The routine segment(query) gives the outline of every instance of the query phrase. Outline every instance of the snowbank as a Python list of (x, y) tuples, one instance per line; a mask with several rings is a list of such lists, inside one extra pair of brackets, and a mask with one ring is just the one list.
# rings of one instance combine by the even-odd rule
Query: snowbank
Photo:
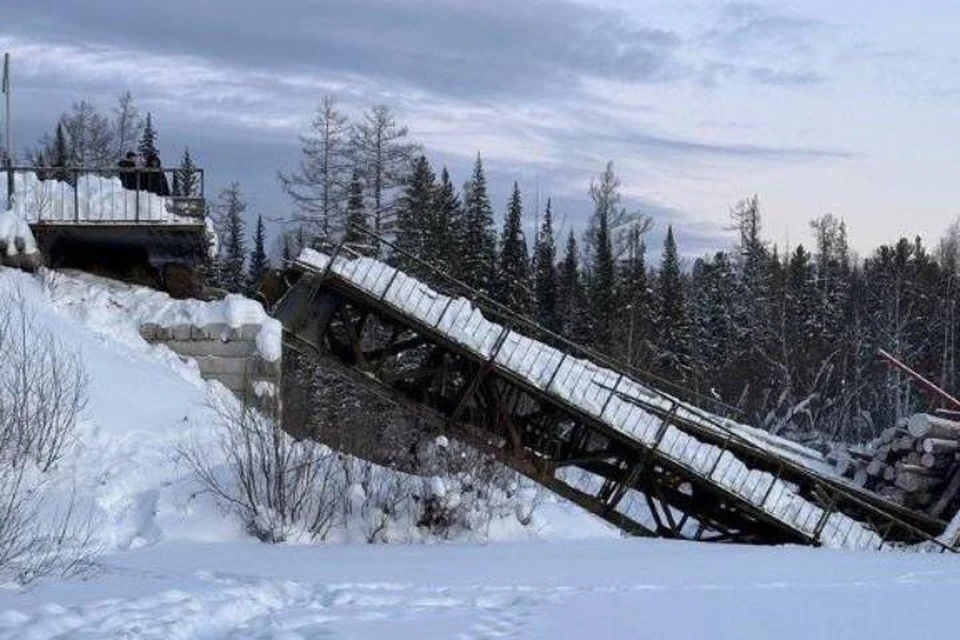
[[(0, 211), (0, 248), (6, 261), (15, 260), (19, 255), (30, 256), (37, 256), (38, 250), (34, 237), (25, 219), (12, 210)], [(0, 199), (0, 203), (5, 203), (5, 199)]]
[[(89, 379), (89, 401), (76, 430), (76, 444), (63, 458), (55, 479), (65, 495), (75, 492), (82, 512), (90, 511), (92, 521), (97, 522), (95, 542), (109, 553), (148, 546), (165, 541), (221, 542), (250, 539), (238, 523), (218, 509), (210, 496), (203, 492), (190, 471), (177, 458), (177, 449), (188, 443), (209, 452), (212, 461), (225, 460), (218, 433), (219, 407), (241, 408), (238, 400), (223, 386), (204, 381), (194, 363), (186, 362), (163, 345), (151, 345), (140, 336), (139, 325), (146, 320), (168, 322), (220, 320), (235, 324), (266, 319), (259, 304), (238, 297), (214, 304), (174, 300), (156, 291), (79, 273), (42, 271), (39, 278), (9, 269), (0, 269), (0, 301), (13, 299), (14, 292), (20, 290), (36, 325), (49, 330), (67, 349), (80, 353)], [(512, 539), (535, 536), (616, 535), (605, 525), (574, 507), (550, 501), (543, 512), (558, 512), (557, 526), (539, 518), (531, 527), (498, 525), (486, 531), (462, 533), (465, 537)], [(329, 536), (330, 540), (359, 541), (368, 525), (361, 513)], [(397, 515), (396, 522), (409, 528), (392, 532), (396, 539), (425, 540), (423, 532), (416, 531), (415, 513)], [(396, 472), (377, 468), (381, 477), (390, 478)], [(266, 394), (277, 390), (264, 388)]]
[[(169, 199), (144, 191), (138, 192), (124, 189), (119, 178), (88, 174), (79, 174), (76, 188), (68, 182), (54, 179), (40, 180), (35, 173), (16, 172), (14, 176), (14, 215), (31, 223), (39, 221), (86, 222), (123, 222), (146, 221), (158, 223), (172, 223), (199, 222), (194, 218), (178, 216), (169, 211)], [(6, 180), (0, 180), (0, 202), (6, 202), (7, 190)]]
[[(50, 273), (57, 290), (64, 292), (64, 301), (88, 321), (96, 322), (101, 326), (107, 322), (122, 321), (128, 332), (136, 332), (139, 340), (139, 326), (150, 324), (166, 328), (182, 326), (205, 327), (222, 327), (236, 330), (249, 326), (259, 326), (255, 339), (261, 357), (268, 362), (279, 362), (282, 354), (282, 324), (268, 315), (260, 303), (237, 294), (230, 294), (220, 301), (177, 300), (164, 293), (144, 287), (123, 285), (114, 281), (84, 274), (71, 272), (65, 275)], [(125, 310), (120, 319), (115, 312), (117, 308)]]

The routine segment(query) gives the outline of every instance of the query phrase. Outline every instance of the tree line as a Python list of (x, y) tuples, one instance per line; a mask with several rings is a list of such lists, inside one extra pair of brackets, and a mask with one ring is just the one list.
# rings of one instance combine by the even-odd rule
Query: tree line
[[(737, 238), (730, 247), (682, 264), (674, 228), (668, 224), (658, 260), (648, 258), (646, 238), (654, 220), (623, 205), (620, 181), (611, 162), (601, 169), (588, 190), (594, 209), (585, 230), (558, 235), (551, 199), (542, 211), (532, 211), (516, 183), (499, 217), (490, 198), (482, 156), (477, 155), (468, 179), (458, 188), (447, 167), (436, 168), (387, 106), (374, 106), (351, 120), (332, 97), (325, 97), (302, 137), (300, 165), (278, 178), (294, 207), (275, 256), (287, 261), (305, 246), (336, 242), (343, 237), (355, 250), (387, 260), (432, 283), (434, 266), (566, 338), (731, 406), (733, 417), (808, 442), (831, 439), (865, 440), (926, 404), (908, 379), (878, 362), (877, 349), (887, 349), (951, 393), (957, 393), (957, 277), (960, 272), (960, 227), (953, 225), (935, 247), (904, 237), (858, 257), (849, 248), (845, 223), (829, 214), (810, 222), (814, 243), (783, 250), (763, 238), (760, 202), (755, 196), (736, 204), (730, 212)], [(226, 290), (252, 294), (270, 266), (262, 217), (249, 239), (245, 222), (246, 204), (239, 183), (224, 188), (210, 208), (221, 243), (209, 275), (210, 282)], [(80, 102), (62, 118), (42, 149), (56, 148), (58, 136), (75, 159), (115, 157), (126, 147), (120, 141), (144, 138), (140, 120), (128, 94), (120, 98), (111, 123)], [(526, 238), (524, 220), (537, 219), (533, 238)], [(388, 237), (399, 250), (393, 253), (376, 238)], [(187, 150), (182, 162), (194, 166)]]
[[(668, 224), (658, 260), (648, 260), (645, 238), (654, 220), (623, 205), (620, 180), (609, 162), (590, 184), (593, 211), (585, 231), (557, 238), (552, 202), (547, 199), (531, 241), (525, 236), (523, 221), (532, 214), (515, 182), (498, 228), (481, 157), (478, 153), (470, 176), (458, 190), (446, 167), (436, 170), (386, 106), (375, 107), (351, 123), (332, 98), (325, 98), (302, 142), (299, 171), (280, 177), (295, 206), (294, 233), (284, 237), (287, 250), (318, 241), (333, 242), (343, 234), (356, 249), (383, 258), (430, 282), (434, 266), (564, 337), (730, 406), (731, 416), (805, 442), (869, 439), (904, 416), (928, 407), (906, 376), (881, 364), (876, 355), (880, 347), (895, 354), (948, 391), (956, 393), (956, 292), (960, 261), (960, 227), (955, 225), (933, 250), (919, 239), (902, 238), (859, 258), (850, 250), (845, 223), (830, 214), (811, 221), (813, 244), (782, 251), (763, 237), (759, 198), (745, 198), (730, 211), (737, 236), (733, 246), (682, 264), (673, 227)], [(392, 254), (358, 229), (389, 235), (399, 250)]]

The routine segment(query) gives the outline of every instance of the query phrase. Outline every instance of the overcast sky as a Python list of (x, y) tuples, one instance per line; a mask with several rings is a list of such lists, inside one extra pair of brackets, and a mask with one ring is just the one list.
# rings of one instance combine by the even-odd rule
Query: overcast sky
[(615, 161), (630, 206), (652, 213), (660, 234), (671, 222), (687, 255), (729, 245), (728, 208), (754, 192), (760, 196), (767, 237), (781, 246), (809, 242), (808, 220), (830, 211), (846, 220), (854, 246), (862, 252), (903, 235), (920, 234), (933, 243), (957, 213), (960, 155), (960, 3), (947, 0), (894, 1), (868, 0), (743, 3), (624, 0), (263, 0), (135, 2), (131, 0), (5, 0), (0, 11), (0, 48), (13, 54), (15, 148), (31, 145), (73, 101), (84, 98), (107, 110), (121, 91), (131, 90), (141, 110), (154, 112), (165, 164), (172, 164), (188, 144), (214, 188), (237, 179), (250, 197), (252, 210), (276, 217), (290, 210), (275, 175), (297, 164), (298, 138), (323, 94), (336, 93), (348, 113), (379, 103), (390, 105), (436, 164), (447, 163), (458, 183), (467, 178), (471, 159), (481, 151), (491, 180), (495, 209), (502, 211), (512, 180), (518, 180), (531, 210), (538, 183), (541, 199), (552, 196), (565, 227), (581, 225), (589, 213), (586, 187), (608, 159)]

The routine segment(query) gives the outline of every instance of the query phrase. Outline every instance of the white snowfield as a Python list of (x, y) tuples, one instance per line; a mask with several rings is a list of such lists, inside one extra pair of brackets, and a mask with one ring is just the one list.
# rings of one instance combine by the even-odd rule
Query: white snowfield
[[(88, 174), (79, 174), (76, 187), (66, 181), (53, 179), (40, 180), (36, 174), (31, 172), (15, 172), (14, 177), (14, 204), (12, 211), (15, 217), (29, 222), (70, 223), (74, 222), (87, 223), (106, 222), (110, 223), (137, 222), (180, 224), (203, 224), (202, 220), (190, 217), (180, 216), (170, 212), (170, 199), (145, 191), (136, 191), (123, 188), (119, 178)], [(0, 200), (6, 207), (7, 189), (6, 177), (4, 173), (0, 182)]]
[(75, 491), (81, 507), (92, 509), (103, 571), (90, 579), (45, 579), (27, 591), (0, 586), (0, 640), (130, 639), (175, 640), (352, 638), (361, 640), (517, 638), (521, 639), (754, 638), (802, 639), (840, 636), (853, 639), (951, 637), (956, 626), (953, 589), (960, 581), (959, 560), (949, 555), (854, 552), (787, 547), (765, 548), (620, 538), (617, 532), (577, 508), (558, 501), (541, 506), (534, 528), (493, 530), (487, 544), (468, 542), (408, 545), (265, 545), (250, 541), (234, 521), (220, 513), (170, 454), (184, 439), (216, 449), (209, 400), (234, 401), (221, 385), (204, 383), (197, 370), (164, 347), (148, 345), (138, 334), (139, 319), (166, 313), (161, 294), (80, 274), (44, 275), (44, 280), (0, 267), (0, 306), (19, 288), (37, 326), (50, 331), (67, 349), (80, 350), (89, 378), (89, 402), (78, 425), (77, 440), (55, 473), (64, 493)]
[[(368, 258), (338, 257), (331, 266), (329, 256), (307, 248), (297, 259), (302, 265), (321, 271), (328, 269), (361, 289), (425, 323), (485, 359), (493, 358), (498, 366), (646, 446), (655, 448), (658, 452), (791, 527), (829, 547), (867, 550), (885, 547), (881, 537), (871, 529), (838, 511), (828, 513), (799, 495), (795, 486), (767, 472), (749, 468), (731, 452), (701, 441), (670, 425), (657, 441), (661, 420), (628, 400), (634, 398), (669, 409), (675, 401), (627, 377), (573, 356), (489, 321), (466, 299), (443, 296), (423, 283), (379, 261)], [(798, 460), (815, 464), (815, 454), (799, 456), (801, 448), (773, 436), (759, 437), (758, 430), (726, 420), (718, 427), (693, 408), (678, 402), (680, 416), (722, 433), (722, 429)], [(621, 501), (615, 509), (633, 519), (648, 517), (639, 499)], [(593, 482), (588, 474), (563, 476), (568, 481)]]
[(960, 583), (960, 566), (954, 558), (936, 555), (856, 553), (800, 548), (760, 548), (635, 539), (595, 539), (576, 541), (501, 543), (486, 545), (272, 547), (247, 543), (166, 543), (109, 557), (106, 575), (92, 582), (46, 583), (24, 595), (0, 595), (0, 640), (106, 639), (134, 638), (145, 640), (226, 639), (483, 640), (501, 638), (540, 640), (623, 639), (717, 640), (842, 638), (846, 639), (951, 638), (956, 629), (953, 589)]

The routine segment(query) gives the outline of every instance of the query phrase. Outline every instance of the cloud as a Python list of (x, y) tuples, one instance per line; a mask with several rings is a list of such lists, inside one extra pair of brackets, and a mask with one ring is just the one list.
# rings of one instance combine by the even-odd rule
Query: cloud
[(482, 3), (446, 0), (325, 0), (321, 2), (274, 1), (267, 11), (259, 0), (234, 0), (226, 10), (222, 4), (179, 0), (157, 3), (106, 1), (79, 4), (48, 0), (18, 3), (4, 17), (26, 36), (101, 43), (154, 55), (181, 55), (184, 51), (234, 67), (273, 72), (354, 74), (393, 83), (410, 84), (444, 95), (467, 98), (540, 94), (568, 89), (580, 74), (596, 74), (638, 82), (663, 82), (679, 73), (673, 53), (681, 42), (674, 33), (638, 25), (616, 10), (588, 6), (567, 0), (515, 2), (491, 0)]
[(811, 46), (811, 39), (826, 27), (826, 23), (808, 17), (779, 13), (757, 3), (736, 2), (727, 4), (721, 9), (718, 23), (702, 35), (702, 41), (733, 52), (755, 50), (773, 45), (781, 49), (787, 49), (795, 52), (808, 50)]

